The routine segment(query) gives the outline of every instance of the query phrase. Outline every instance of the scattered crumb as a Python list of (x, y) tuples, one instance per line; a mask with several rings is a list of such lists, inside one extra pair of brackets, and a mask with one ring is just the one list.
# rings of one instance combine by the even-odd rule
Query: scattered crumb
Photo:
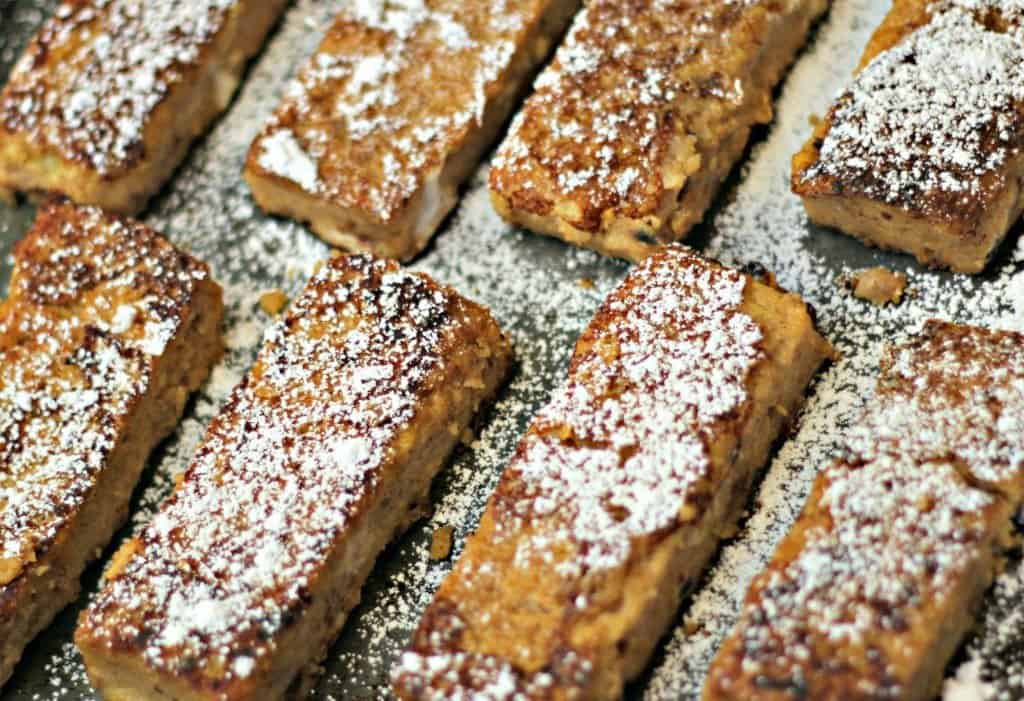
[(275, 316), (281, 312), (288, 303), (288, 297), (281, 289), (274, 289), (263, 293), (259, 299), (259, 303), (264, 312), (270, 315)]
[[(937, 317), (1024, 330), (1024, 237), (1007, 264), (982, 282), (928, 271), (914, 272), (900, 307), (864, 305), (833, 284), (840, 269), (819, 244), (827, 239), (807, 226), (805, 209), (789, 189), (789, 159), (808, 138), (811, 113), (824, 114), (833, 90), (847, 83), (862, 46), (889, 6), (876, 0), (837, 1), (815, 40), (790, 73), (777, 107), (776, 124), (753, 149), (736, 186), (724, 190), (704, 250), (734, 267), (761, 260), (785, 288), (800, 293), (818, 311), (821, 328), (842, 356), (819, 378), (805, 408), (758, 489), (756, 503), (738, 538), (727, 543), (687, 606), (686, 618), (664, 646), (642, 694), (645, 701), (687, 701), (699, 698), (705, 671), (720, 641), (731, 629), (746, 589), (802, 507), (816, 473), (843, 443), (845, 431), (874, 385), (879, 347), (888, 340), (902, 340), (926, 318)], [(313, 699), (387, 698), (387, 674), (453, 561), (430, 558), (434, 533), (450, 524), (455, 552), (477, 524), (486, 501), (531, 417), (563, 378), (573, 343), (599, 303), (626, 271), (626, 265), (509, 227), (492, 211), (484, 167), (472, 182), (450, 222), (414, 266), (490, 307), (515, 344), (519, 367), (469, 449), (461, 451), (439, 480), (432, 517), (414, 525), (412, 537), (399, 539), (379, 565), (327, 661), (327, 671)], [(294, 296), (316, 262), (332, 254), (329, 247), (293, 221), (260, 215), (238, 179), (249, 145), (288, 82), (299, 56), (311, 53), (337, 12), (337, 2), (297, 0), (253, 68), (228, 114), (198, 146), (146, 220), (211, 264), (228, 300), (227, 355), (163, 451), (131, 520), (136, 529), (147, 522), (193, 454), (210, 420), (250, 365), (268, 321), (256, 301), (259, 291), (277, 286)], [(997, 701), (1022, 699), (1024, 659), (1017, 644), (1024, 626), (1024, 569), (1018, 565), (995, 585), (968, 653)], [(29, 664), (40, 663), (51, 684), (42, 690), (6, 689), (20, 700), (43, 701), (90, 698), (85, 672), (74, 644), (60, 633), (39, 638)], [(51, 0), (0, 0), (1, 24), (36, 26), (56, 3)], [(5, 42), (7, 25), (0, 32), (0, 57), (13, 62), (15, 49)], [(595, 282), (595, 290), (579, 283), (581, 277)]]
[(112, 579), (118, 576), (122, 572), (128, 563), (139, 551), (139, 542), (136, 540), (130, 540), (113, 555), (102, 577), (106, 580)]
[(872, 303), (879, 307), (888, 304), (899, 304), (903, 297), (907, 284), (907, 276), (902, 273), (893, 272), (881, 266), (861, 270), (851, 275), (840, 279), (840, 284), (851, 290), (855, 297)]
[(578, 280), (577, 283), (582, 288), (590, 290), (595, 288), (595, 284), (593, 280), (585, 277)]
[(735, 538), (740, 532), (739, 524), (735, 522), (732, 522), (725, 525), (719, 533), (720, 538), (723, 540), (729, 540)]
[(819, 125), (821, 121), (821, 117), (816, 113), (811, 113), (808, 118), (808, 123), (811, 127), (815, 128)]
[(434, 530), (432, 537), (430, 548), (430, 556), (431, 560), (438, 561), (447, 559), (451, 555), (453, 540), (453, 528), (449, 525), (443, 525)]

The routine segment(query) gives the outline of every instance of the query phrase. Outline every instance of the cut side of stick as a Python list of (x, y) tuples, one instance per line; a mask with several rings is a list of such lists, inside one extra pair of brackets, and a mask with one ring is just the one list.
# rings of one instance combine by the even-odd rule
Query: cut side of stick
[(497, 154), (490, 173), (490, 190), (497, 211), (511, 223), (613, 256), (639, 260), (667, 242), (680, 240), (703, 218), (724, 179), (743, 154), (752, 127), (772, 121), (772, 93), (806, 39), (813, 22), (827, 9), (828, 0), (803, 0), (724, 2), (717, 0), (596, 0), (587, 3), (551, 64), (543, 73)]
[(271, 331), (251, 370), (213, 422), (179, 486), (140, 536), (125, 544), (108, 567), (104, 588), (81, 618), (76, 638), (91, 680), (107, 699), (273, 699), (302, 697), (314, 679), (317, 666), (342, 627), (380, 551), (422, 513), (431, 483), (481, 405), (492, 398), (510, 366), (511, 348), (487, 311), (423, 275), (404, 272), (395, 263), (354, 256), (330, 259)]
[(844, 455), (819, 475), (802, 514), (748, 593), (739, 623), (713, 662), (704, 691), (705, 701), (816, 699), (827, 701), (870, 699), (926, 700), (937, 697), (948, 662), (972, 626), (983, 595), (993, 582), (1000, 556), (1010, 544), (1011, 520), (1024, 495), (1024, 459), (1019, 448), (1024, 422), (1024, 335), (931, 321), (916, 340), (888, 351), (875, 395), (851, 435)]
[(127, 518), (130, 498), (151, 451), (175, 428), (190, 394), (199, 387), (222, 352), (220, 325), (223, 315), (222, 293), (204, 264), (183, 253), (141, 224), (63, 202), (51, 202), (41, 207), (34, 227), (15, 248), (10, 296), (0, 304), (0, 685), (9, 678), (26, 645), (78, 594), (81, 573)]
[(59, 192), (76, 201), (124, 214), (137, 214), (178, 167), (191, 145), (228, 106), (249, 59), (259, 51), (265, 38), (287, 4), (287, 0), (75, 0), (62, 3), (37, 34), (14, 69), (0, 97), (0, 192)]
[(244, 175), (263, 210), (308, 222), (314, 232), (336, 247), (409, 260), (423, 249), (457, 201), (459, 187), (468, 178), (505, 123), (526, 84), (579, 7), (579, 0), (420, 0), (406, 3), (352, 3), (339, 17), (250, 150)]
[(659, 638), (674, 621), (682, 587), (696, 583), (723, 534), (732, 529), (746, 505), (750, 485), (765, 462), (773, 442), (799, 410), (807, 384), (832, 349), (818, 334), (800, 298), (708, 261), (675, 244), (644, 261), (606, 301), (576, 346), (567, 380), (533, 422), (491, 498), (480, 525), (426, 612), (395, 674), (396, 691), (402, 699), (494, 698), (619, 699), (625, 682), (642, 672)]

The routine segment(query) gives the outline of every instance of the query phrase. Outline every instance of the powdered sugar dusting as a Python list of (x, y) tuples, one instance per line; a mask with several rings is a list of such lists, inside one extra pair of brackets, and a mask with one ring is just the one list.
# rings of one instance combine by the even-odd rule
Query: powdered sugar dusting
[[(321, 46), (289, 88), (284, 101), (253, 148), (257, 165), (345, 208), (362, 211), (384, 224), (400, 218), (411, 199), (439, 169), (472, 132), (482, 125), (485, 110), (500, 89), (502, 80), (539, 16), (550, 9), (548, 0), (491, 0), (466, 4), (458, 0), (390, 0), (386, 2), (349, 1), (342, 4), (343, 10)], [(288, 139), (287, 155), (280, 147)]]
[[(943, 701), (965, 701), (969, 698), (987, 701), (1013, 701), (1020, 697), (1020, 689), (1024, 688), (1024, 648), (1020, 640), (1021, 627), (1024, 623), (1024, 609), (1020, 604), (1024, 591), (1024, 567), (1019, 560), (1011, 564), (1010, 568), (998, 581), (994, 591), (990, 595), (987, 609), (980, 626), (981, 633), (969, 644), (967, 661), (957, 672), (955, 681), (947, 682)], [(973, 691), (976, 695), (968, 696)]]
[(43, 555), (88, 498), (123, 433), (130, 410), (149, 387), (156, 363), (172, 337), (183, 328), (185, 306), (191, 303), (198, 282), (207, 278), (206, 267), (180, 253), (145, 227), (105, 217), (99, 210), (56, 203), (45, 207), (33, 232), (24, 240), (16, 257), (16, 279), (0, 320), (0, 337), (6, 338), (0, 372), (0, 594), (6, 590), (15, 598), (18, 577)]
[[(741, 534), (723, 548), (716, 566), (682, 611), (686, 621), (660, 653), (652, 672), (629, 690), (626, 698), (697, 699), (710, 658), (734, 622), (740, 598), (802, 506), (811, 480), (845, 442), (845, 430), (858, 415), (875, 382), (881, 344), (905, 339), (922, 318), (936, 316), (985, 325), (1024, 327), (1024, 253), (1005, 252), (982, 280), (924, 271), (905, 257), (868, 251), (845, 237), (808, 226), (798, 200), (789, 193), (789, 160), (809, 136), (808, 116), (825, 112), (832, 95), (821, 86), (845, 86), (868, 37), (890, 4), (873, 0), (836, 0), (811, 50), (799, 60), (779, 101), (777, 122), (713, 217), (714, 231), (699, 229), (694, 235), (699, 246), (734, 264), (760, 262), (815, 305), (820, 323), (845, 356), (817, 382), (794, 438), (786, 442), (770, 466)], [(509, 228), (491, 211), (483, 167), (435, 245), (414, 265), (490, 307), (512, 338), (520, 362), (511, 383), (471, 444), (445, 471), (434, 489), (435, 514), (415, 527), (382, 558), (326, 665), (328, 671), (313, 697), (322, 699), (387, 698), (389, 670), (466, 540), (532, 416), (562, 381), (573, 342), (626, 270), (626, 265)], [(259, 215), (239, 177), (247, 150), (295, 71), (315, 48), (341, 7), (338, 1), (297, 0), (253, 71), (233, 108), (192, 156), (147, 220), (211, 264), (228, 300), (227, 340), (229, 352), (158, 459), (132, 514), (137, 525), (145, 525), (193, 454), (207, 424), (250, 365), (269, 319), (256, 304), (261, 291), (279, 287), (294, 298), (317, 260), (327, 257), (328, 247), (297, 224)], [(990, 596), (978, 637), (966, 654), (978, 664), (978, 676), (1001, 701), (1013, 701), (1024, 693), (1024, 658), (1020, 653), (1022, 575), (1015, 562)], [(78, 609), (71, 609), (39, 640), (5, 693), (17, 701), (94, 698), (70, 640)], [(909, 274), (909, 294), (899, 306), (877, 309), (852, 298), (834, 285), (836, 276), (871, 265), (885, 265)], [(38, 26), (45, 0), (14, 0), (4, 28)], [(448, 561), (429, 560), (429, 535), (441, 525), (455, 525), (454, 553)], [(25, 229), (0, 205), (0, 238), (6, 244)]]
[[(685, 609), (685, 624), (677, 630), (641, 693), (650, 701), (699, 698), (706, 670), (721, 641), (732, 628), (744, 594), (802, 508), (812, 480), (846, 443), (846, 432), (857, 419), (874, 387), (882, 345), (907, 340), (926, 318), (935, 317), (1012, 329), (1022, 328), (1024, 317), (1018, 312), (1022, 254), (998, 258), (992, 277), (984, 279), (925, 271), (905, 257), (869, 251), (837, 234), (808, 225), (800, 201), (789, 192), (789, 160), (809, 136), (808, 118), (827, 109), (829, 96), (820, 91), (821, 84), (846, 84), (868, 37), (890, 7), (867, 0), (834, 2), (831, 15), (811, 50), (796, 66), (779, 101), (777, 119), (766, 141), (755, 149), (734, 199), (716, 218), (707, 250), (731, 264), (758, 262), (777, 273), (781, 285), (801, 292), (814, 307), (827, 336), (837, 345), (843, 357), (819, 381), (806, 406), (798, 432), (781, 448), (758, 492), (746, 526), (737, 539), (721, 550), (718, 563)], [(870, 264), (881, 264), (908, 273), (910, 294), (899, 306), (880, 309), (862, 303), (835, 286), (836, 277)], [(1003, 655), (987, 652), (1003, 648), (977, 645), (976, 650), (986, 680), (999, 680), (1010, 699), (1019, 696), (1019, 681), (1004, 671)], [(1003, 645), (1016, 645), (1013, 634), (987, 622), (979, 637)], [(997, 596), (1006, 580), (1000, 580), (996, 587)]]
[[(606, 303), (587, 335), (598, 350), (574, 357), (569, 379), (537, 417), (517, 459), (506, 471), (506, 481), (523, 483), (524, 495), (507, 506), (517, 519), (553, 519), (561, 525), (521, 548), (543, 550), (549, 540), (566, 538), (582, 545), (586, 555), (564, 566), (567, 576), (578, 576), (584, 570), (609, 569), (621, 565), (629, 556), (631, 539), (652, 534), (675, 523), (693, 485), (708, 476), (709, 465), (703, 438), (718, 420), (738, 410), (746, 400), (745, 381), (750, 370), (763, 356), (759, 348), (761, 330), (749, 317), (738, 312), (746, 280), (736, 272), (711, 270), (680, 248), (647, 260)], [(666, 336), (666, 328), (679, 332), (677, 336)], [(613, 321), (603, 323), (601, 313)]]
[[(68, 2), (60, 5), (15, 69), (0, 99), (0, 126), (9, 131), (27, 133), (33, 140), (48, 145), (67, 160), (83, 160), (100, 174), (113, 174), (140, 156), (144, 133), (153, 110), (176, 85), (181, 84), (202, 50), (223, 26), (228, 12), (238, 0), (174, 0), (156, 3), (141, 3), (130, 0), (97, 0), (93, 2)], [(59, 72), (46, 58), (49, 54), (62, 56)]]
[(1007, 493), (1016, 504), (1024, 474), (1024, 455), (1017, 446), (1024, 419), (1024, 338), (929, 322), (921, 338), (887, 355), (875, 399), (851, 432), (843, 458), (824, 471), (814, 496), (798, 521), (799, 537), (754, 581), (752, 600), (743, 608), (741, 622), (712, 669), (710, 687), (733, 698), (747, 696), (764, 687), (802, 691), (813, 697), (826, 689), (855, 688), (869, 695), (883, 697), (902, 694), (917, 668), (898, 650), (920, 644), (936, 616), (952, 615), (966, 579), (988, 577), (986, 559), (1008, 523)]
[[(1019, 153), (1024, 133), (1021, 105), (1024, 100), (1024, 26), (1019, 21), (1024, 14), (1007, 2), (936, 2), (931, 20), (891, 49), (878, 55), (857, 77), (830, 112), (831, 126), (821, 145), (819, 158), (799, 176), (804, 183), (823, 178), (836, 181), (845, 191), (854, 192), (892, 204), (914, 206), (932, 214), (962, 211), (972, 197), (987, 203), (1007, 186), (1003, 166)], [(999, 13), (1010, 26), (997, 30), (991, 20), (991, 12)]]
[(943, 687), (942, 697), (943, 701), (984, 701), (992, 696), (993, 689), (980, 678), (980, 660), (974, 659), (965, 663), (958, 668), (954, 677), (947, 679)]
[[(540, 592), (577, 592), (574, 615), (586, 616), (591, 605), (587, 582), (623, 565), (633, 556), (635, 541), (700, 519), (709, 501), (699, 486), (712, 478), (707, 444), (713, 441), (718, 422), (743, 410), (748, 373), (763, 357), (761, 328), (740, 310), (746, 281), (740, 273), (713, 268), (682, 247), (674, 247), (641, 263), (603, 305), (572, 358), (568, 380), (538, 414), (501, 479), (488, 510), (487, 527), (472, 542), (436, 601), (429, 607), (423, 623), (397, 671), (398, 684), (410, 694), (433, 698), (504, 699), (554, 686), (585, 685), (593, 663), (586, 649), (575, 650), (567, 639), (555, 654), (548, 649), (551, 631), (529, 626), (541, 655), (553, 654), (534, 675), (515, 669), (503, 656), (490, 657), (480, 651), (508, 636), (516, 639), (525, 629), (514, 623), (497, 623), (504, 616), (526, 618), (505, 608), (506, 582), (530, 582)], [(459, 630), (490, 631), (487, 643), (460, 644)]]
[(318, 163), (299, 144), (290, 130), (282, 129), (271, 133), (260, 141), (258, 164), (268, 172), (295, 182), (308, 192), (317, 193), (321, 188), (318, 172)]
[[(535, 90), (513, 124), (494, 161), (490, 186), (518, 211), (543, 217), (553, 213), (577, 229), (594, 233), (618, 220), (629, 220), (631, 229), (656, 235), (669, 228), (669, 218), (680, 205), (681, 192), (689, 179), (719, 167), (708, 158), (738, 133), (767, 116), (758, 104), (774, 86), (759, 84), (749, 68), (754, 61), (774, 59), (777, 26), (795, 32), (809, 3), (770, 4), (752, 0), (709, 2), (595, 0), (586, 4), (552, 63), (536, 81)], [(706, 202), (701, 201), (697, 211), (686, 212), (686, 229), (701, 219)]]
[(365, 257), (328, 262), (281, 321), (270, 328), (254, 367), (210, 427), (180, 486), (138, 539), (135, 556), (94, 601), (83, 626), (90, 638), (122, 648), (146, 640), (142, 655), (155, 668), (217, 680), (225, 672), (237, 679), (276, 649), (277, 635), (307, 604), (308, 592), (340, 535), (366, 508), (365, 496), (374, 492), (402, 431), (411, 424), (420, 404), (443, 377), (455, 334), (475, 320), (460, 300), (422, 277)]

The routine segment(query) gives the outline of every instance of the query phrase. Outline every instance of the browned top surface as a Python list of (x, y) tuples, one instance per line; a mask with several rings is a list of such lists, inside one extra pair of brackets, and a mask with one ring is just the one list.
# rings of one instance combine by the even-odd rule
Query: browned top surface
[(930, 217), (962, 222), (970, 233), (991, 203), (1017, 177), (1006, 166), (1018, 155), (1024, 140), (1024, 14), (1014, 4), (995, 0), (899, 0), (868, 46), (859, 72), (848, 89), (831, 108), (827, 118), (794, 164), (794, 189), (801, 195), (865, 197)]
[(990, 576), (980, 566), (985, 548), (1009, 526), (1004, 499), (982, 485), (1002, 486), (1019, 503), (1024, 467), (1020, 443), (1024, 422), (1024, 336), (930, 321), (920, 339), (888, 353), (875, 398), (859, 426), (851, 431), (847, 454), (822, 474), (800, 519), (748, 595), (739, 626), (712, 667), (708, 683), (709, 697), (803, 699), (897, 698), (939, 634), (954, 586), (968, 578)]
[(498, 92), (512, 59), (552, 2), (548, 0), (413, 0), (401, 3), (355, 2), (343, 11), (250, 151), (247, 168), (258, 173), (279, 177), (339, 207), (355, 210), (382, 223), (389, 223), (403, 215), (410, 200), (482, 121), (489, 99)]
[(61, 159), (79, 162), (103, 176), (114, 176), (146, 157), (144, 135), (152, 112), (170, 92), (183, 84), (189, 69), (201, 60), (204, 49), (222, 28), (237, 0), (68, 0), (60, 5), (51, 19), (45, 23), (10, 76), (9, 83), (0, 96), (0, 142), (9, 134), (17, 134)]
[(916, 341), (893, 350), (883, 361), (876, 402), (883, 412), (895, 414), (882, 436), (910, 449), (919, 457), (925, 454), (935, 459), (953, 456), (972, 480), (1009, 495), (1017, 502), (1024, 494), (1024, 454), (1020, 450), (1020, 439), (1024, 431), (1024, 335), (993, 331), (932, 321)]
[(137, 654), (152, 668), (179, 676), (212, 691), (245, 688), (268, 663), (275, 650), (279, 634), (305, 612), (310, 591), (330, 551), (369, 507), (400, 443), (411, 441), (424, 401), (453, 379), (450, 370), (459, 353), (477, 353), (478, 345), (499, 335), (487, 311), (423, 275), (404, 272), (395, 263), (354, 256), (333, 259), (313, 278), (287, 314), (268, 333), (254, 366), (212, 423), (181, 484), (134, 545), (135, 555), (114, 575), (83, 618), (78, 635), (94, 643)]
[(567, 381), (535, 419), (493, 495), (480, 528), (429, 609), (399, 669), (399, 688), (414, 699), (467, 698), (471, 690), (516, 689), (539, 698), (587, 687), (596, 671), (588, 649), (578, 647), (569, 634), (570, 625), (583, 625), (611, 603), (604, 600), (630, 560), (644, 558), (662, 534), (701, 520), (719, 472), (707, 446), (723, 431), (737, 431), (747, 412), (747, 376), (763, 358), (761, 328), (739, 309), (748, 279), (742, 274), (713, 265), (680, 246), (672, 246), (641, 263), (604, 304), (576, 347)]
[[(558, 213), (580, 230), (598, 231), (605, 217), (643, 219), (662, 213), (666, 191), (673, 202), (683, 182), (680, 176), (690, 174), (700, 167), (693, 150), (713, 150), (719, 141), (730, 136), (735, 116), (760, 97), (748, 93), (763, 92), (763, 87), (750, 84), (768, 25), (801, 4), (793, 0), (595, 0), (587, 4), (549, 68), (545, 70), (496, 157), (489, 182), (492, 190), (509, 200), (514, 208), (546, 217), (558, 203), (571, 202), (579, 208), (579, 217)], [(675, 170), (676, 182), (665, 182), (668, 168)]]
[(16, 247), (14, 275), (9, 298), (0, 305), (0, 621), (16, 599), (21, 574), (57, 541), (67, 536), (61, 530), (88, 496), (124, 428), (127, 415), (149, 384), (154, 362), (179, 330), (198, 281), (208, 278), (206, 266), (179, 251), (143, 225), (102, 215), (98, 210), (51, 202), (41, 208), (35, 226)]

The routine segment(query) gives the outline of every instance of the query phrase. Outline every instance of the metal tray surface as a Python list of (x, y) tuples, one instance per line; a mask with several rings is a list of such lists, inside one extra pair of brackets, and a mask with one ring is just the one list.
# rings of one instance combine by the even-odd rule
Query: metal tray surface
[[(881, 344), (903, 338), (931, 316), (1011, 329), (1024, 326), (1024, 249), (1015, 233), (983, 276), (967, 277), (925, 270), (907, 256), (873, 251), (844, 236), (809, 225), (788, 186), (789, 160), (810, 132), (810, 117), (821, 113), (850, 74), (871, 31), (888, 7), (885, 0), (836, 0), (779, 91), (775, 124), (756, 132), (743, 163), (730, 178), (705, 222), (689, 237), (690, 244), (732, 265), (760, 264), (776, 274), (781, 285), (802, 294), (815, 307), (822, 329), (843, 354), (815, 383), (798, 425), (779, 449), (756, 490), (738, 536), (725, 543), (703, 581), (686, 597), (676, 630), (668, 635), (644, 677), (629, 687), (627, 698), (660, 701), (697, 699), (706, 669), (720, 640), (729, 631), (748, 582), (762, 566), (801, 508), (813, 477), (843, 441), (844, 431), (872, 390)], [(452, 561), (433, 562), (427, 557), (431, 533), (441, 525), (455, 526), (455, 558), (529, 420), (563, 376), (574, 342), (603, 298), (625, 274), (629, 265), (506, 226), (491, 210), (485, 186), (485, 162), (428, 251), (412, 264), (490, 307), (514, 341), (519, 361), (512, 381), (480, 425), (477, 440), (459, 452), (434, 486), (434, 515), (418, 523), (381, 556), (356, 609), (324, 664), (326, 670), (313, 696), (319, 699), (385, 699), (390, 667)], [(208, 262), (224, 286), (229, 307), (227, 356), (192, 403), (176, 433), (156, 452), (135, 496), (131, 521), (83, 578), (83, 596), (28, 648), (16, 674), (0, 695), (2, 701), (94, 698), (71, 640), (77, 614), (94, 591), (104, 561), (122, 539), (146, 522), (189, 460), (209, 419), (250, 364), (269, 319), (258, 307), (260, 293), (278, 287), (293, 295), (329, 249), (299, 224), (262, 215), (254, 205), (240, 174), (246, 149), (290, 79), (345, 0), (296, 0), (252, 68), (232, 107), (204, 139), (142, 218)], [(1024, 699), (1024, 568), (1013, 559), (988, 597), (978, 630), (951, 665), (944, 695), (949, 699)], [(0, 0), (0, 80), (4, 79), (32, 33), (56, 6), (56, 0)], [(910, 293), (900, 306), (877, 308), (850, 296), (835, 283), (842, 274), (876, 264), (908, 273)], [(0, 285), (5, 290), (10, 272), (10, 248), (30, 225), (34, 208), (27, 203), (13, 209), (0, 204)]]

